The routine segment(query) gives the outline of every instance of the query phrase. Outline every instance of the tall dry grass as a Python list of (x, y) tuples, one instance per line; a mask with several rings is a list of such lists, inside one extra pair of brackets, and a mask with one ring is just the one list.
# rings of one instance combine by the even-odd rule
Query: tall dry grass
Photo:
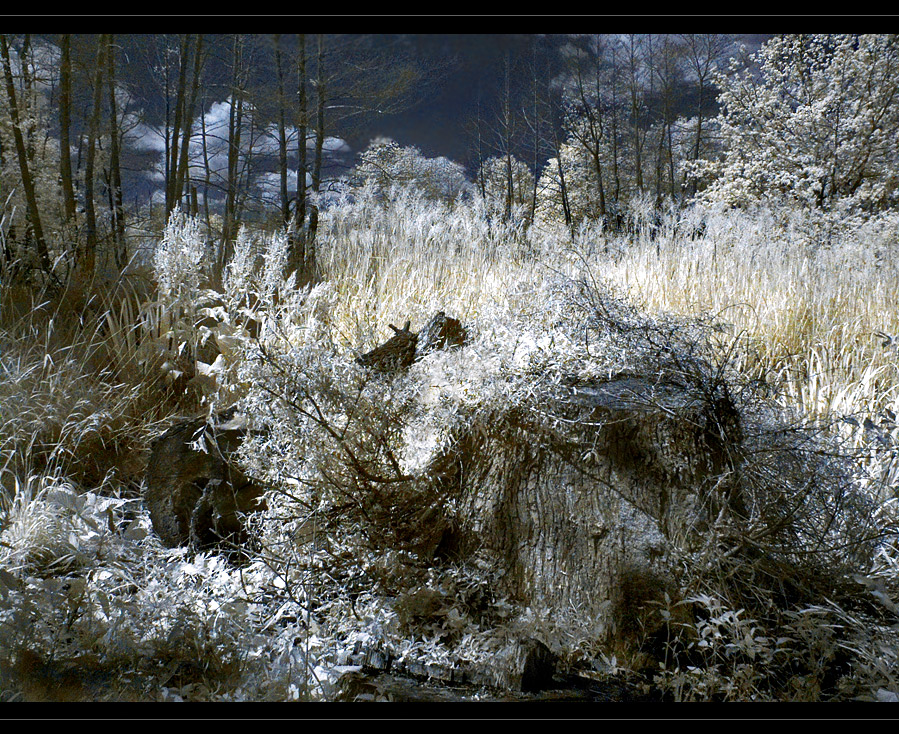
[(320, 242), (317, 257), (320, 278), (333, 284), (338, 300), (335, 316), (346, 342), (359, 347), (391, 335), (388, 323), (401, 324), (411, 318), (414, 329), (422, 327), (438, 308), (468, 324), (476, 319), (488, 303), (509, 303), (509, 299), (522, 296), (521, 283), (539, 283), (546, 269), (534, 256), (523, 226), (490, 220), (478, 201), (449, 203), (429, 202), (411, 192), (396, 194), (387, 204), (369, 198), (346, 203), (324, 213), (320, 225)]
[[(611, 245), (616, 256), (606, 258), (600, 266), (605, 277), (621, 286), (650, 312), (672, 312), (686, 315), (711, 314), (730, 325), (731, 334), (738, 342), (737, 365), (747, 373), (780, 384), (784, 400), (815, 419), (834, 414), (872, 416), (897, 408), (899, 368), (894, 345), (884, 343), (899, 330), (899, 218), (894, 215), (836, 228), (800, 212), (723, 212), (711, 210), (693, 213), (694, 221), (664, 220), (657, 237), (617, 238)], [(701, 237), (690, 238), (699, 217), (706, 223)]]
[(666, 212), (657, 228), (649, 226), (652, 216), (636, 217), (632, 234), (609, 235), (597, 227), (583, 226), (572, 236), (562, 227), (538, 223), (526, 231), (520, 226), (489, 221), (477, 204), (427, 204), (409, 193), (384, 206), (369, 199), (332, 209), (323, 216), (318, 262), (321, 278), (331, 282), (338, 294), (340, 321), (348, 343), (359, 344), (362, 339), (389, 336), (388, 323), (423, 322), (439, 307), (466, 321), (474, 321), (487, 303), (510, 303), (510, 298), (526, 299), (546, 276), (558, 273), (575, 276), (582, 273), (623, 292), (649, 312), (710, 316), (724, 325), (726, 348), (733, 349), (734, 365), (744, 373), (777, 386), (782, 401), (816, 420), (834, 416), (873, 416), (899, 411), (899, 339), (888, 341), (899, 332), (899, 217), (892, 215), (838, 226), (805, 213), (786, 211), (726, 212), (709, 208)]

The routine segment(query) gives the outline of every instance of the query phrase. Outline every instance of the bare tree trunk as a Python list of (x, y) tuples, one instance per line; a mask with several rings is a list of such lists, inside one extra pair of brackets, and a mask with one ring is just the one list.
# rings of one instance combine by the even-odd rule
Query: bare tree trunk
[(562, 146), (558, 131), (558, 126), (554, 124), (558, 172), (559, 176), (560, 190), (564, 217), (566, 226), (570, 233), (573, 229), (573, 220), (565, 177), (562, 156)]
[(560, 149), (557, 162), (559, 172), (560, 186), (565, 222), (570, 232), (573, 226), (573, 221), (564, 174), (564, 168), (562, 164), (561, 151)]
[[(599, 69), (596, 70), (596, 93), (594, 103), (588, 98), (579, 64), (577, 70), (577, 86), (579, 98), (583, 109), (586, 122), (586, 129), (583, 134), (575, 134), (589, 155), (593, 165), (599, 199), (599, 216), (605, 218), (607, 210), (601, 152), (604, 136), (599, 83)], [(597, 68), (600, 62), (597, 57)]]
[(107, 78), (109, 94), (110, 148), (110, 192), (111, 208), (114, 226), (113, 230), (115, 245), (115, 253), (116, 265), (122, 269), (127, 263), (127, 256), (125, 240), (125, 228), (120, 163), (119, 129), (115, 96), (115, 52), (113, 34), (108, 34), (107, 39)]
[(618, 123), (619, 107), (617, 103), (619, 86), (618, 60), (617, 49), (613, 46), (610, 53), (611, 71), (611, 87), (612, 91), (611, 120), (612, 164), (613, 169), (612, 174), (614, 184), (613, 191), (613, 199), (615, 211), (615, 218), (614, 229), (618, 230), (618, 219), (620, 212), (621, 179), (619, 161), (619, 128)]
[(298, 73), (297, 150), (298, 155), (296, 204), (293, 219), (293, 231), (290, 240), (290, 250), (288, 254), (287, 271), (297, 273), (296, 282), (299, 286), (305, 285), (310, 279), (307, 264), (307, 234), (305, 228), (307, 214), (306, 197), (307, 155), (308, 108), (306, 84), (306, 43), (305, 34), (298, 34), (298, 48), (297, 69)]
[(235, 33), (233, 43), (232, 77), (228, 137), (228, 176), (226, 192), (221, 254), (219, 265), (219, 274), (223, 273), (226, 265), (230, 259), (233, 247), (232, 243), (236, 221), (236, 206), (238, 179), (238, 167), (241, 138), (243, 99), (241, 88), (242, 42), (240, 35)]
[(73, 221), (76, 214), (76, 207), (71, 163), (70, 140), (71, 116), (71, 59), (70, 54), (71, 34), (63, 34), (61, 38), (60, 85), (59, 111), (60, 123), (60, 175), (64, 206), (64, 213), (66, 221)]
[(305, 34), (299, 34), (298, 77), (298, 96), (299, 100), (298, 121), (298, 158), (297, 181), (297, 222), (298, 230), (302, 230), (306, 220), (306, 201), (305, 197), (307, 169), (306, 140), (308, 129), (308, 108), (306, 84), (306, 63)]
[(643, 191), (643, 139), (640, 133), (640, 103), (637, 90), (636, 68), (632, 67), (631, 72), (632, 76), (631, 81), (631, 124), (633, 125), (634, 145), (634, 166), (636, 173), (635, 183), (638, 191)]
[(97, 138), (99, 134), (99, 128), (103, 89), (102, 78), (106, 46), (105, 34), (101, 34), (98, 44), (96, 70), (94, 78), (93, 110), (89, 122), (88, 141), (85, 168), (85, 204), (86, 226), (86, 241), (79, 268), (83, 279), (86, 283), (91, 280), (94, 275), (98, 245), (97, 228), (94, 195), (94, 176), (96, 145)]
[(207, 137), (205, 121), (205, 98), (201, 106), (201, 125), (202, 145), (204, 169), (204, 213), (207, 233), (211, 236), (210, 223), (209, 200), (209, 191), (211, 175), (207, 145)]
[[(312, 175), (312, 186), (315, 193), (320, 192), (321, 182), (322, 158), (325, 129), (325, 114), (326, 86), (324, 76), (324, 43), (322, 34), (318, 34), (318, 43), (317, 76), (316, 82), (317, 108), (315, 151)], [(314, 243), (318, 222), (318, 207), (312, 207), (309, 219), (309, 239), (307, 243), (307, 249)]]
[(278, 132), (279, 154), (280, 196), (280, 203), (282, 222), (286, 227), (290, 220), (288, 192), (287, 144), (286, 135), (284, 81), (280, 40), (280, 34), (274, 34), (278, 95)]
[(511, 106), (510, 82), (511, 70), (511, 61), (510, 54), (507, 50), (504, 66), (505, 75), (504, 82), (503, 119), (503, 143), (505, 156), (506, 188), (503, 216), (503, 221), (508, 222), (511, 218), (514, 193), (513, 180), (511, 142), (513, 124)]
[[(166, 211), (168, 210), (169, 184), (171, 173), (170, 167), (171, 163), (171, 138), (172, 118), (170, 92), (170, 71), (168, 47), (166, 45), (164, 49), (164, 61), (163, 65), (164, 73), (164, 88), (165, 110), (163, 134), (164, 144), (164, 170), (165, 192), (166, 200), (164, 204)], [(152, 212), (152, 202), (151, 204), (151, 214)]]
[[(32, 53), (31, 46), (31, 34), (23, 34), (23, 41), (20, 53), (20, 70), (22, 78), (22, 98), (20, 106), (22, 110), (33, 109), (34, 99), (33, 75), (29, 73), (29, 57)], [(35, 153), (35, 123), (34, 118), (29, 115), (22, 119), (24, 130), (24, 137), (29, 164), (33, 165)]]
[(186, 86), (186, 79), (190, 41), (190, 34), (185, 34), (182, 40), (179, 64), (179, 78), (176, 90), (176, 104), (171, 129), (166, 128), (167, 151), (166, 172), (166, 219), (174, 209), (180, 197), (180, 191), (176, 184), (179, 149), (179, 141), (184, 113)]
[(182, 137), (178, 160), (172, 187), (175, 201), (180, 201), (183, 194), (187, 188), (187, 184), (189, 177), (189, 147), (192, 131), (192, 121), (199, 89), (199, 83), (203, 61), (203, 36), (198, 34), (195, 40), (193, 77), (190, 85), (191, 89), (189, 98), (185, 103), (182, 128)]
[(607, 216), (607, 207), (602, 165), (601, 158), (601, 148), (606, 135), (603, 104), (600, 87), (600, 58), (597, 54), (595, 74), (596, 78), (596, 87), (595, 91), (596, 103), (596, 124), (590, 128), (594, 131), (594, 167), (596, 172), (599, 189), (601, 215), (604, 220)]
[(632, 33), (629, 40), (629, 69), (630, 73), (629, 86), (631, 105), (631, 109), (635, 172), (635, 185), (641, 193), (644, 186), (642, 164), (642, 153), (643, 141), (639, 124), (642, 101), (640, 96), (637, 63), (636, 41)]
[(534, 149), (533, 168), (534, 174), (531, 201), (529, 211), (528, 221), (533, 223), (535, 219), (538, 191), (540, 139), (540, 117), (538, 101), (538, 78), (537, 55), (537, 45), (534, 41), (533, 48), (533, 96), (534, 134)]
[(9, 53), (8, 39), (5, 34), (0, 34), (0, 52), (2, 56), (9, 108), (23, 189), (25, 196), (29, 226), (34, 239), (42, 269), (49, 274), (51, 269), (47, 247), (43, 232), (33, 181), (29, 167), (27, 151), (21, 127), (21, 120), (15, 90)]
[(697, 107), (697, 122), (695, 143), (694, 144), (693, 159), (698, 160), (701, 154), (702, 128), (703, 117), (702, 112), (704, 89), (704, 80), (700, 79)]
[(256, 123), (256, 118), (252, 113), (252, 107), (242, 99), (241, 104), (241, 120), (245, 115), (248, 122), (248, 127), (243, 160), (238, 159), (239, 170), (237, 176), (237, 180), (235, 212), (235, 221), (242, 221), (247, 201), (250, 195), (253, 154), (256, 146), (258, 131)]
[[(481, 89), (479, 82), (478, 86), (477, 109), (477, 126), (476, 130), (477, 136), (477, 158), (479, 165), (483, 163), (482, 142), (482, 127), (481, 104)], [(486, 183), (485, 176), (481, 175), (478, 181), (479, 189), (482, 199), (486, 201)]]

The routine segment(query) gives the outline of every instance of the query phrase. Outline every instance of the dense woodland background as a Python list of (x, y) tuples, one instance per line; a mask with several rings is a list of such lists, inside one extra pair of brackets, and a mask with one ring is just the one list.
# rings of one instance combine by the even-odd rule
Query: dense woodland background
[[(333, 699), (361, 647), (377, 643), (397, 658), (441, 663), (499, 659), (511, 634), (542, 640), (565, 670), (627, 678), (669, 700), (897, 700), (899, 557), (896, 544), (899, 286), (899, 38), (895, 35), (773, 35), (754, 53), (724, 34), (626, 34), (514, 37), (500, 44), (454, 134), (458, 161), (390, 138), (436, 100), (466, 65), (403, 36), (0, 34), (0, 655), (0, 693), (5, 699), (252, 700)], [(676, 528), (661, 529), (676, 583), (633, 618), (602, 622), (570, 610), (521, 608), (499, 595), (487, 565), (442, 562), (383, 544), (398, 521), (359, 510), (359, 480), (377, 469), (396, 479), (392, 507), (418, 502), (421, 480), (465, 425), (490, 425), (513, 410), (540, 412), (538, 399), (574, 375), (585, 380), (668, 365), (666, 354), (691, 363), (694, 377), (732, 395), (746, 425), (760, 427), (742, 475), (757, 501), (735, 524), (723, 515), (700, 549)], [(259, 543), (240, 565), (212, 551), (161, 546), (141, 501), (150, 441), (183, 417), (214, 416), (233, 407), (251, 416), (258, 433), (240, 449), (241, 466), (266, 484), (267, 508), (249, 518)], [(424, 325), (437, 310), (460, 319), (472, 340), (461, 350), (424, 359), (403, 377), (372, 379), (353, 359), (391, 336), (390, 324)], [(311, 521), (329, 540), (307, 542)]]

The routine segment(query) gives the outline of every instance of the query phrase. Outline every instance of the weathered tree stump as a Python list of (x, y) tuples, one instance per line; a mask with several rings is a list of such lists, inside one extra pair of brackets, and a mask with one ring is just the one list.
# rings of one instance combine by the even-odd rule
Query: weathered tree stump
[(246, 422), (233, 409), (214, 417), (212, 421), (204, 417), (182, 421), (169, 429), (153, 442), (144, 491), (144, 497), (154, 529), (167, 547), (189, 546), (196, 550), (215, 548), (231, 553), (238, 553), (249, 541), (242, 516), (246, 513), (259, 509), (263, 490), (238, 468), (232, 457), (246, 433)]
[(383, 344), (357, 358), (357, 362), (361, 365), (381, 371), (390, 372), (404, 369), (425, 355), (433, 351), (454, 346), (462, 346), (466, 338), (466, 332), (459, 321), (451, 317), (447, 317), (442, 310), (435, 314), (424, 328), (419, 332), (410, 332), (411, 322), (407, 320), (402, 330), (389, 323), (389, 327), (394, 331), (394, 336)]
[(424, 328), (419, 333), (416, 351), (415, 359), (419, 359), (426, 354), (436, 350), (463, 346), (467, 337), (466, 330), (458, 320), (447, 316), (442, 310), (435, 314)]
[(407, 321), (402, 330), (389, 323), (389, 327), (394, 331), (394, 336), (383, 344), (357, 358), (357, 362), (363, 366), (373, 368), (380, 371), (393, 371), (407, 367), (414, 362), (418, 340), (418, 334), (410, 331), (411, 322)]
[(662, 617), (656, 613), (667, 592), (673, 599), (676, 586), (666, 565), (667, 548), (672, 540), (689, 543), (689, 535), (703, 533), (704, 521), (726, 501), (739, 510), (739, 497), (731, 495), (726, 479), (733, 471), (742, 438), (739, 417), (730, 400), (706, 401), (686, 387), (634, 376), (622, 377), (607, 382), (580, 386), (557, 396), (547, 396), (541, 413), (555, 412), (568, 427), (548, 430), (543, 418), (517, 410), (495, 418), (491, 425), (476, 425), (431, 466), (446, 492), (456, 498), (451, 515), (443, 515), (446, 529), (434, 555), (459, 560), (485, 551), (502, 572), (501, 589), (523, 605), (536, 609), (575, 609), (620, 637), (646, 637), (661, 625)]

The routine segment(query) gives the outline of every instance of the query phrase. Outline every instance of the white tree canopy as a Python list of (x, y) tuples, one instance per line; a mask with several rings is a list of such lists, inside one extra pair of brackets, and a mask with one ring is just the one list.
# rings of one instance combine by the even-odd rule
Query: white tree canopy
[(417, 148), (401, 146), (393, 140), (380, 138), (373, 141), (361, 155), (352, 177), (354, 185), (361, 187), (366, 185), (389, 197), (393, 191), (412, 188), (432, 199), (450, 201), (467, 191), (471, 191), (471, 184), (465, 174), (464, 167), (444, 157), (428, 158)]

